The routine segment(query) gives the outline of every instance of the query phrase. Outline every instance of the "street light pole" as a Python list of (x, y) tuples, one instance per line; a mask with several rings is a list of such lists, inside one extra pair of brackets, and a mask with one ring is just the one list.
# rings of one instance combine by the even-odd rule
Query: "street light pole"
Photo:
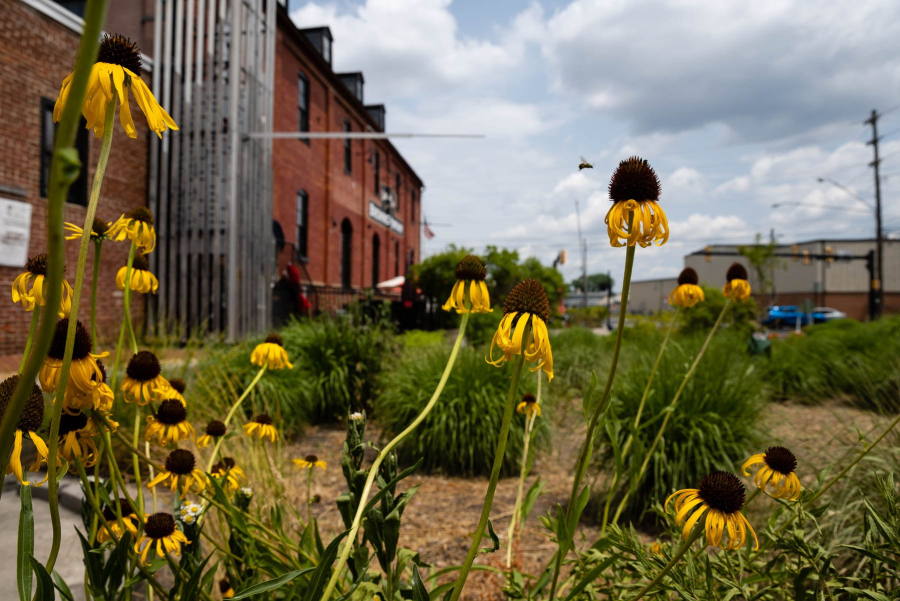
[(880, 161), (879, 156), (877, 124), (880, 115), (873, 108), (870, 118), (864, 122), (872, 125), (873, 138), (867, 144), (873, 145), (874, 159), (869, 165), (874, 168), (876, 231), (876, 236), (877, 258), (876, 256), (877, 277), (871, 284), (875, 291), (876, 317), (880, 317), (882, 313), (883, 301), (883, 287), (884, 281), (883, 274), (883, 238), (880, 181), (879, 171)]

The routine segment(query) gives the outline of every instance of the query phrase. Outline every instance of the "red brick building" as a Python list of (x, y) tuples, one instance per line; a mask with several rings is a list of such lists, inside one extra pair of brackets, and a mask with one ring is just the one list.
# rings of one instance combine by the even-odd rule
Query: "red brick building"
[[(422, 180), (387, 139), (283, 139), (274, 141), (273, 158), (274, 183), (273, 217), (282, 227), (287, 250), (279, 256), (279, 274), (293, 254), (297, 259), (302, 277), (313, 285), (361, 289), (405, 273), (406, 267), (420, 259), (419, 221)], [(274, 92), (274, 131), (347, 132), (384, 132), (385, 112), (383, 105), (364, 105), (364, 79), (361, 73), (336, 74), (331, 67), (331, 34), (327, 27), (299, 30), (279, 5)]]
[[(27, 255), (32, 256), (46, 251), (46, 180), (53, 140), (52, 110), (63, 80), (72, 68), (80, 37), (76, 21), (67, 18), (64, 9), (49, 2), (0, 0), (0, 157), (0, 199), (31, 205), (31, 229)], [(117, 124), (97, 215), (106, 221), (113, 221), (133, 207), (146, 204), (147, 126), (132, 102), (138, 139), (129, 139)], [(121, 243), (105, 243), (98, 285), (107, 300), (98, 304), (98, 331), (102, 348), (109, 351), (109, 341), (116, 338), (121, 320), (122, 294), (115, 286), (116, 272), (127, 260), (128, 246)], [(22, 353), (28, 333), (30, 314), (12, 303), (10, 292), (14, 278), (23, 271), (22, 266), (0, 266), (0, 355)], [(83, 226), (90, 186), (100, 149), (100, 141), (90, 132), (81, 129), (77, 145), (86, 169), (71, 189), (65, 213), (65, 220)], [(93, 249), (88, 258), (80, 316), (85, 323), (89, 318), (89, 289), (92, 277)], [(66, 244), (66, 280), (73, 282), (78, 249), (77, 241)], [(143, 307), (135, 303), (137, 323), (142, 321)]]

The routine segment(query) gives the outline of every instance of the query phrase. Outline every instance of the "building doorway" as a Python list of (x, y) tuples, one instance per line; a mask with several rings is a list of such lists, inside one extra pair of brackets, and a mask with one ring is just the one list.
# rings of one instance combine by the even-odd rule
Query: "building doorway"
[(377, 233), (373, 234), (372, 243), (372, 285), (373, 289), (379, 282), (380, 278), (380, 238)]

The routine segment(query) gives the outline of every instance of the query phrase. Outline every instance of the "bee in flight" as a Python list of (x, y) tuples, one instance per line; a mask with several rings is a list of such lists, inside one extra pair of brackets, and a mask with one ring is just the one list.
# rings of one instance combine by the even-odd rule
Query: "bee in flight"
[(593, 169), (593, 164), (589, 163), (582, 155), (580, 158), (581, 161), (579, 165), (579, 170), (580, 170), (587, 168)]

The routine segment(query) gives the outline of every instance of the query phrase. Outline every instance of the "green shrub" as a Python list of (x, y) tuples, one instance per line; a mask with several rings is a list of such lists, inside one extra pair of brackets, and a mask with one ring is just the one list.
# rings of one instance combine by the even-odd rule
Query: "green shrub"
[(773, 341), (772, 361), (767, 364), (767, 379), (771, 382), (774, 397), (812, 404), (835, 398), (843, 398), (862, 408), (880, 411), (898, 411), (900, 407), (897, 396), (900, 391), (900, 318), (894, 317), (863, 324), (850, 320), (838, 320), (806, 328), (803, 336), (790, 336), (786, 339)]
[[(377, 381), (386, 357), (395, 353), (393, 331), (381, 322), (366, 319), (351, 311), (348, 315), (292, 322), (280, 331), (286, 349), (294, 366), (292, 370), (269, 371), (258, 383), (245, 407), (248, 415), (257, 407), (280, 417), (284, 428), (291, 430), (303, 424), (330, 422), (343, 418), (348, 412), (370, 407), (377, 394)], [(220, 419), (240, 392), (246, 388), (259, 370), (249, 361), (252, 350), (262, 340), (253, 340), (231, 347), (220, 347), (213, 350), (191, 371), (196, 374), (190, 383), (190, 398), (207, 408), (210, 416)]]
[[(707, 333), (714, 324), (725, 304), (726, 300), (721, 289), (702, 285), (706, 300), (693, 307), (681, 310), (680, 324), (680, 331), (684, 333)], [(747, 335), (753, 330), (758, 313), (756, 302), (752, 298), (745, 301), (731, 303), (722, 321), (722, 326)]]
[[(756, 421), (762, 409), (765, 392), (760, 368), (747, 354), (743, 337), (720, 331), (714, 339), (682, 393), (662, 440), (652, 455), (643, 479), (634, 485), (622, 515), (637, 520), (655, 503), (677, 489), (693, 487), (700, 478), (715, 469), (735, 470), (744, 458), (754, 437)], [(613, 512), (625, 490), (629, 490), (629, 479), (636, 476), (674, 396), (705, 337), (699, 336), (671, 340), (652, 385), (633, 445), (625, 460), (625, 476), (618, 484), (612, 507)], [(640, 401), (656, 356), (656, 351), (635, 354), (628, 369), (617, 378), (613, 391), (613, 405), (606, 431), (606, 440), (601, 452), (602, 465), (614, 461), (613, 440), (620, 449), (631, 430)], [(595, 501), (596, 512), (600, 513), (608, 491), (604, 490)]]
[(414, 330), (403, 333), (402, 340), (403, 347), (406, 349), (425, 347), (444, 343), (445, 338), (445, 331), (441, 330), (432, 331)]
[[(461, 349), (440, 399), (422, 424), (407, 437), (397, 449), (401, 461), (408, 464), (424, 457), (423, 469), (454, 475), (481, 476), (490, 474), (499, 432), (512, 368), (510, 364), (498, 369), (485, 362), (485, 350), (468, 347)], [(382, 377), (383, 386), (376, 409), (386, 438), (392, 437), (407, 427), (424, 408), (437, 386), (451, 351), (445, 346), (420, 349), (405, 353), (400, 362)], [(523, 450), (524, 416), (516, 412), (511, 426), (502, 473), (508, 475), (518, 473)], [(536, 388), (536, 376), (525, 371), (517, 397)], [(548, 438), (545, 419), (539, 418), (536, 423), (538, 446), (544, 444)]]

